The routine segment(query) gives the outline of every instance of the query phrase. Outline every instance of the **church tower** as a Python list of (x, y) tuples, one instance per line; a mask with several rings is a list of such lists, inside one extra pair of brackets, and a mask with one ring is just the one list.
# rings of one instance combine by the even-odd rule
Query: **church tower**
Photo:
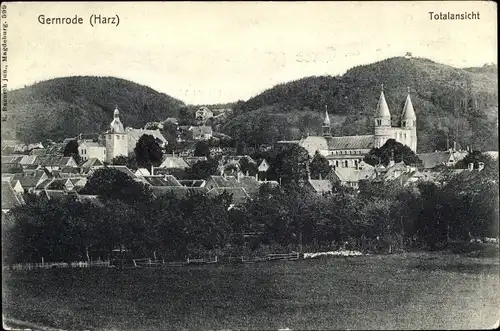
[(332, 136), (331, 135), (331, 124), (328, 113), (327, 108), (327, 106), (325, 106), (325, 115), (322, 127), (322, 130), (323, 136), (328, 137)]
[(114, 111), (114, 116), (113, 120), (110, 124), (110, 130), (106, 134), (106, 162), (111, 163), (114, 158), (121, 155), (128, 156), (128, 136), (124, 129), (123, 125), (120, 120), (119, 115), (119, 111), (117, 106)]
[(416, 117), (414, 109), (412, 103), (410, 95), (410, 89), (408, 86), (408, 93), (402, 113), (401, 120), (401, 130), (406, 138), (404, 142), (409, 147), (416, 153), (417, 151), (417, 144), (416, 121)]
[(374, 147), (379, 148), (383, 146), (388, 139), (394, 138), (394, 134), (391, 125), (391, 115), (384, 94), (383, 83), (382, 88), (374, 118), (375, 123), (374, 138)]

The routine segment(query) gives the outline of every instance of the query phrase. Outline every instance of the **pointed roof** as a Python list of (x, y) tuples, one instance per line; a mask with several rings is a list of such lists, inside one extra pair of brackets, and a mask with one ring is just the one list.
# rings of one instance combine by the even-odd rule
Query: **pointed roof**
[(413, 106), (411, 101), (410, 94), (410, 90), (408, 86), (408, 93), (403, 110), (402, 120), (414, 120), (417, 118), (416, 117)]
[(386, 117), (390, 118), (391, 116), (385, 97), (383, 89), (383, 85), (382, 84), (382, 89), (377, 106), (375, 117)]
[(328, 111), (329, 110), (325, 109), (325, 115), (323, 124), (326, 125), (328, 125), (328, 127), (331, 123), (329, 117)]

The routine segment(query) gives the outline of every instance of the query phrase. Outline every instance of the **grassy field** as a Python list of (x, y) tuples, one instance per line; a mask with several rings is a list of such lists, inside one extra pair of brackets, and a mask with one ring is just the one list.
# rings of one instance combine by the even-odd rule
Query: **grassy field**
[(48, 326), (69, 330), (229, 330), (263, 330), (289, 328), (293, 330), (344, 329), (459, 329), (492, 328), (499, 317), (499, 269), (498, 258), (470, 258), (449, 254), (419, 254), (368, 256), (254, 264), (250, 265), (212, 265), (157, 269), (114, 270), (110, 269), (77, 269), (45, 270), (4, 274), (4, 316)]

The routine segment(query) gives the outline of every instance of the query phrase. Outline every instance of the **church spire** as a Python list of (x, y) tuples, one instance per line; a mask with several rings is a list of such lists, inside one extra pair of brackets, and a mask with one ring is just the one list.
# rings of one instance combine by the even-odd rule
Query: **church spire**
[(384, 88), (383, 83), (381, 87), (381, 92), (377, 106), (376, 112), (375, 115), (376, 118), (389, 118), (389, 120), (391, 116), (385, 97), (384, 92)]
[(403, 110), (402, 119), (403, 120), (416, 120), (416, 116), (414, 110), (411, 100), (410, 93), (410, 87), (408, 87), (408, 93)]
[(331, 124), (328, 113), (327, 106), (326, 104), (325, 106), (325, 115), (322, 127), (323, 135), (324, 136), (331, 136)]
[(327, 105), (325, 105), (325, 115), (323, 124), (326, 125), (330, 125), (331, 123), (329, 117), (328, 111), (327, 109)]

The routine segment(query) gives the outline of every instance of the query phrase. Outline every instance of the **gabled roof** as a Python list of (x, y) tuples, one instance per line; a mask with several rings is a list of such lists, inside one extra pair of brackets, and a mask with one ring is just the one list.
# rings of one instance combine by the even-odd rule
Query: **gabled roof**
[(354, 168), (337, 168), (333, 170), (333, 173), (338, 177), (341, 182), (358, 182), (359, 180), (366, 179), (370, 179), (371, 177), (375, 175), (375, 169), (364, 169), (358, 170)]
[(69, 164), (75, 162), (76, 165), (76, 163), (72, 157), (65, 157), (60, 155), (54, 154), (50, 154), (52, 155), (37, 156), (35, 161), (35, 165), (36, 164), (43, 166), (57, 166), (61, 167), (69, 165)]
[(240, 187), (244, 188), (247, 193), (249, 194), (253, 194), (258, 193), (261, 184), (255, 177), (251, 176), (241, 176), (239, 180)]
[(173, 175), (167, 175), (165, 176), (145, 176), (144, 178), (150, 185), (155, 186), (175, 186), (179, 187), (182, 186)]
[(204, 180), (178, 180), (178, 181), (182, 186), (189, 187), (204, 187), (206, 183), (206, 181)]
[(34, 188), (36, 185), (41, 179), (45, 174), (45, 172), (36, 170), (37, 171), (35, 171), (31, 173), (15, 174), (13, 178), (13, 180), (19, 180), (21, 184), (24, 189)]
[(24, 155), (11, 155), (7, 156), (1, 156), (1, 163), (4, 164), (19, 164)]
[(138, 168), (135, 173), (136, 176), (151, 176), (150, 171), (148, 169), (144, 168)]
[(235, 176), (217, 176), (213, 175), (208, 178), (207, 182), (210, 181), (214, 184), (216, 188), (241, 187), (239, 186)]
[(322, 179), (324, 180), (309, 179), (308, 182), (313, 189), (316, 193), (324, 193), (331, 192), (333, 187), (331, 181)]
[(60, 199), (66, 197), (68, 194), (63, 190), (44, 190), (45, 193), (48, 199)]
[(36, 161), (38, 156), (34, 155), (25, 155), (27, 156), (23, 156), (19, 163), (23, 165), (34, 165)]
[(189, 166), (184, 159), (180, 157), (170, 156), (166, 156), (159, 167), (162, 168), (173, 168), (184, 169), (189, 168)]
[(183, 158), (186, 163), (190, 166), (191, 166), (196, 163), (200, 161), (207, 161), (207, 157), (205, 156), (193, 156), (191, 157), (185, 157)]
[(134, 173), (126, 166), (122, 165), (108, 165), (107, 168), (111, 169), (115, 169), (124, 173), (129, 176), (129, 177), (134, 178), (136, 177)]
[(360, 149), (370, 149), (373, 147), (374, 139), (374, 135), (358, 135), (356, 136), (326, 137), (329, 150), (339, 150)]
[(98, 166), (103, 166), (103, 164), (99, 159), (95, 158), (90, 158), (84, 162), (81, 166), (83, 168), (88, 168)]
[(135, 129), (131, 128), (127, 128), (128, 138), (129, 142), (129, 148), (131, 147), (130, 146), (135, 147), (138, 140), (144, 135), (150, 135), (157, 139), (159, 139), (162, 143), (166, 143), (167, 141), (163, 135), (161, 134), (160, 130)]
[(208, 194), (212, 196), (216, 196), (221, 194), (225, 192), (227, 192), (232, 195), (232, 201), (234, 204), (238, 204), (243, 203), (248, 200), (250, 199), (250, 197), (244, 188), (238, 187), (227, 187), (225, 188), (215, 188), (208, 191)]
[(423, 167), (426, 169), (431, 169), (440, 165), (446, 165), (446, 164), (450, 158), (450, 152), (448, 151), (436, 151), (438, 152), (427, 153), (423, 153), (417, 154), (421, 161), (422, 159)]
[(79, 174), (81, 170), (80, 167), (67, 166), (60, 168), (60, 173), (64, 173)]
[(177, 197), (180, 198), (184, 197), (189, 194), (204, 194), (208, 192), (207, 188), (201, 187), (195, 187), (173, 186), (153, 186), (152, 189), (153, 193), (156, 197), (167, 194), (172, 194)]
[(2, 181), (1, 186), (2, 184), (2, 197), (1, 201), (2, 205), (2, 210), (9, 210), (13, 208), (21, 205), (25, 203), (23, 198), (22, 195), (16, 193), (13, 189), (9, 182), (5, 181)]
[(35, 187), (35, 189), (39, 190), (44, 189), (55, 179), (53, 178), (48, 178), (44, 180)]
[(192, 130), (194, 136), (206, 134), (212, 134), (212, 127), (210, 126), (193, 126), (191, 130)]
[(47, 190), (63, 190), (68, 184), (73, 185), (69, 179), (57, 178), (50, 182), (45, 188)]

